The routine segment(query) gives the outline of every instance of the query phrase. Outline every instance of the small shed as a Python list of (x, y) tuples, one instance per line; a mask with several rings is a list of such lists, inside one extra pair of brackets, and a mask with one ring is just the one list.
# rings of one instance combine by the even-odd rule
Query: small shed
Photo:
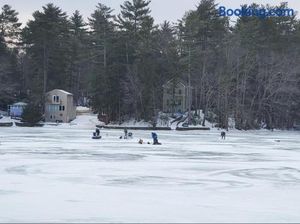
[(27, 105), (27, 103), (22, 102), (18, 102), (16, 103), (15, 103), (9, 106), (9, 115), (14, 118), (20, 118), (22, 115), (24, 110)]

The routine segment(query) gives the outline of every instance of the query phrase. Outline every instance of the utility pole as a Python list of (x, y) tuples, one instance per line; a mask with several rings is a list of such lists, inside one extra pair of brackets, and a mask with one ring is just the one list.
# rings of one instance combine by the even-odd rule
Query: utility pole
[(191, 47), (189, 44), (189, 62), (188, 71), (189, 69), (188, 74), (188, 123), (190, 126), (191, 120)]

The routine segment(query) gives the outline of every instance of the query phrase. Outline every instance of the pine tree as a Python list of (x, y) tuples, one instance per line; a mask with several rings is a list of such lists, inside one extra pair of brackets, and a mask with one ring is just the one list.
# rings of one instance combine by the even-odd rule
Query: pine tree
[(29, 21), (23, 32), (23, 41), (27, 46), (26, 51), (28, 55), (30, 55), (32, 71), (30, 72), (33, 76), (32, 79), (34, 83), (27, 83), (28, 87), (32, 89), (36, 96), (40, 96), (41, 101), (49, 89), (58, 88), (67, 89), (68, 67), (70, 63), (69, 51), (70, 49), (70, 34), (69, 30), (70, 24), (65, 13), (60, 8), (55, 6), (52, 4), (48, 4), (43, 7), (43, 12), (37, 11), (33, 13), (33, 20)]
[[(189, 94), (190, 106), (188, 107), (201, 108), (206, 116), (208, 110), (211, 110), (216, 107), (217, 102), (215, 101), (220, 95), (224, 95), (224, 93), (217, 93), (218, 89), (221, 90), (218, 86), (218, 68), (217, 64), (223, 61), (224, 52), (220, 52), (226, 47), (223, 44), (228, 30), (228, 19), (218, 16), (217, 4), (215, 4), (214, 0), (202, 0), (199, 4), (196, 9), (187, 13), (181, 22), (180, 30), (181, 40), (182, 41), (181, 62), (185, 68), (184, 74), (187, 74), (184, 78), (190, 86), (190, 83), (194, 83), (194, 94)], [(203, 119), (202, 125), (205, 125), (205, 119)], [(194, 95), (194, 99), (191, 98)]]
[[(124, 89), (124, 94), (127, 94), (126, 99), (132, 99), (134, 102), (123, 101), (124, 107), (132, 109), (126, 112), (134, 115), (135, 119), (140, 119), (142, 117), (147, 118), (151, 117), (153, 113), (148, 111), (153, 111), (149, 108), (154, 107), (154, 102), (151, 107), (150, 105), (149, 101), (153, 103), (155, 97), (152, 90), (154, 85), (153, 80), (155, 80), (155, 69), (153, 57), (154, 48), (153, 43), (153, 32), (156, 28), (154, 25), (154, 20), (150, 15), (150, 9), (149, 7), (150, 1), (140, 0), (133, 0), (133, 2), (127, 1), (121, 6), (121, 13), (118, 17), (118, 23), (120, 28), (124, 34), (125, 38), (126, 62), (127, 71), (124, 75), (123, 82), (125, 82), (129, 89)], [(130, 108), (127, 104), (130, 103)]]
[(2, 11), (0, 15), (0, 40), (2, 43), (6, 43), (10, 47), (14, 47), (18, 46), (21, 29), (20, 30), (21, 23), (18, 22), (18, 13), (14, 10), (9, 5), (5, 5), (2, 7)]
[(20, 29), (21, 23), (18, 22), (18, 13), (14, 10), (8, 5), (4, 5), (0, 14), (0, 108), (5, 110), (7, 104), (11, 103), (20, 97), (21, 84), (20, 69), (18, 59), (18, 49), (16, 48), (19, 43), (19, 39)]
[(89, 19), (89, 24), (91, 29), (90, 36), (90, 42), (92, 50), (91, 52), (92, 72), (92, 103), (94, 107), (98, 112), (102, 113), (106, 113), (114, 117), (112, 110), (116, 110), (110, 106), (115, 104), (115, 100), (112, 93), (116, 89), (112, 89), (111, 76), (112, 63), (111, 58), (113, 55), (114, 48), (113, 50), (114, 32), (115, 30), (113, 21), (114, 17), (112, 14), (112, 9), (104, 5), (99, 3)]
[(89, 55), (88, 44), (88, 40), (87, 25), (84, 21), (82, 15), (76, 10), (70, 19), (70, 66), (69, 70), (70, 72), (68, 80), (68, 88), (73, 94), (76, 103), (79, 99), (79, 98), (85, 94), (84, 88), (87, 88), (86, 81), (87, 83), (88, 78), (86, 74), (88, 71), (88, 59)]

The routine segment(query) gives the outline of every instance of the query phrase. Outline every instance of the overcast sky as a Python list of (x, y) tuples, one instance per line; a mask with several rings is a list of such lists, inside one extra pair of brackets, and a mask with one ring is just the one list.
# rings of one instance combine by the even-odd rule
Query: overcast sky
[[(70, 15), (77, 9), (83, 14), (85, 18), (89, 17), (89, 16), (95, 8), (95, 5), (100, 2), (109, 6), (115, 10), (115, 14), (119, 13), (120, 4), (122, 4), (125, 0), (0, 0), (1, 6), (5, 4), (9, 4), (10, 5), (19, 12), (19, 17), (22, 23), (26, 23), (30, 19), (32, 18), (32, 13), (37, 10), (41, 10), (42, 6), (50, 2), (51, 2), (60, 7)], [(178, 19), (181, 19), (185, 12), (191, 9), (194, 9), (197, 4), (201, 0), (152, 0), (151, 5), (152, 15), (154, 18), (156, 23), (159, 24), (166, 20), (173, 22), (177, 22)], [(216, 2), (223, 6), (227, 8), (235, 8), (240, 6), (241, 4), (254, 2), (259, 4), (264, 3), (264, 4), (268, 3), (272, 5), (277, 5), (283, 0), (216, 0)], [(288, 0), (289, 7), (294, 9), (296, 11), (300, 11), (300, 0)]]

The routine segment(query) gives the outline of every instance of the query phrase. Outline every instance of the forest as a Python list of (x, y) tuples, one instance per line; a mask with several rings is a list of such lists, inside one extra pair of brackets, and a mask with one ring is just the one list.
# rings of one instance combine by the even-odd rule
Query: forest
[[(122, 3), (120, 14), (116, 15), (113, 9), (99, 2), (86, 21), (78, 10), (69, 16), (63, 9), (50, 3), (44, 6), (42, 10), (33, 12), (32, 19), (25, 24), (21, 24), (18, 19), (18, 12), (8, 5), (4, 5), (0, 12), (0, 109), (5, 110), (9, 104), (18, 101), (32, 102), (42, 107), (45, 93), (50, 90), (57, 88), (72, 92), (76, 100), (82, 97), (89, 97), (91, 105), (95, 112), (108, 114), (111, 120), (118, 121), (133, 118), (137, 120), (151, 120), (162, 108), (162, 85), (170, 79), (181, 79), (191, 83), (194, 91), (191, 106), (193, 110), (201, 109), (207, 120), (214, 119), (222, 128), (228, 128), (228, 119), (235, 119), (235, 128), (244, 130), (264, 128), (290, 129), (300, 120), (300, 21), (297, 16), (273, 17), (241, 17), (234, 19), (218, 15), (218, 5), (212, 0), (202, 0), (175, 23), (166, 21), (162, 24), (156, 24), (151, 14), (151, 0), (130, 0)], [(253, 4), (252, 8), (288, 8), (287, 2), (276, 6)]]

